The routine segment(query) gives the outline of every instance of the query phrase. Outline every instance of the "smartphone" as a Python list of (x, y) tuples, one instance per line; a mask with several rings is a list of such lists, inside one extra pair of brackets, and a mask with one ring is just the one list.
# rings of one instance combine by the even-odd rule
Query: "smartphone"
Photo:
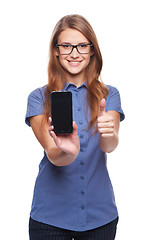
[(54, 130), (53, 130), (57, 135), (60, 134), (68, 134), (73, 132), (73, 126), (72, 107), (72, 93), (69, 91), (62, 91), (60, 92), (56, 91), (52, 91), (50, 95), (50, 103), (52, 122), (53, 127), (54, 125)]

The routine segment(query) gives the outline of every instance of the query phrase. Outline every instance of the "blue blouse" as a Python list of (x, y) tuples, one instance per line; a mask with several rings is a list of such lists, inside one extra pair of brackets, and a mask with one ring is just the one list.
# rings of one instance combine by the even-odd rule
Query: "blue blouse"
[[(91, 135), (91, 130), (87, 129), (89, 121), (89, 113), (86, 112), (87, 83), (83, 83), (78, 89), (75, 85), (67, 83), (64, 89), (72, 92), (73, 108), (73, 119), (76, 123), (78, 127), (78, 134), (80, 141), (80, 152), (74, 162), (67, 166), (58, 167), (51, 163), (48, 159), (45, 152), (39, 166), (39, 172), (36, 180), (31, 210), (31, 218), (37, 221), (62, 228), (77, 231), (84, 231), (96, 228), (112, 221), (117, 218), (118, 214), (113, 191), (107, 168), (107, 154), (102, 151), (99, 146), (99, 134)], [(43, 114), (44, 102), (44, 96), (45, 86), (32, 91), (29, 95), (25, 122), (30, 126), (29, 117)], [(119, 112), (121, 121), (124, 119), (124, 114), (121, 105), (120, 96), (118, 90), (111, 86), (107, 85), (109, 92), (105, 107), (106, 111), (113, 110)]]

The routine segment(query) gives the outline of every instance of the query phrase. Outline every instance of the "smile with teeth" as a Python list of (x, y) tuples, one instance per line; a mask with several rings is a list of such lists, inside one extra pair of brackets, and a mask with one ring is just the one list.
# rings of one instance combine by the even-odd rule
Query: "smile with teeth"
[(79, 66), (82, 61), (76, 61), (68, 60), (68, 63), (72, 66)]

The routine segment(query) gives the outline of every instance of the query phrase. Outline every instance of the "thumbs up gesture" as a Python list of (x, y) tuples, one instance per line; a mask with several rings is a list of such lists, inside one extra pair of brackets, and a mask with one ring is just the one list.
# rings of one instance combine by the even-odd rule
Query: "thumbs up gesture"
[(114, 124), (113, 117), (109, 114), (106, 112), (105, 113), (105, 108), (106, 100), (103, 98), (100, 102), (99, 112), (97, 120), (97, 123), (98, 131), (101, 137), (103, 137), (108, 138), (113, 136), (114, 134)]

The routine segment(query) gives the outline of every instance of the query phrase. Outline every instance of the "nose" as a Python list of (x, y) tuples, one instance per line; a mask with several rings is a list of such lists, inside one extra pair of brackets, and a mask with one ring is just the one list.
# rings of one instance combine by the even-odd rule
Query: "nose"
[(73, 48), (73, 49), (70, 55), (71, 57), (75, 58), (79, 57), (79, 54), (76, 48), (77, 47)]

